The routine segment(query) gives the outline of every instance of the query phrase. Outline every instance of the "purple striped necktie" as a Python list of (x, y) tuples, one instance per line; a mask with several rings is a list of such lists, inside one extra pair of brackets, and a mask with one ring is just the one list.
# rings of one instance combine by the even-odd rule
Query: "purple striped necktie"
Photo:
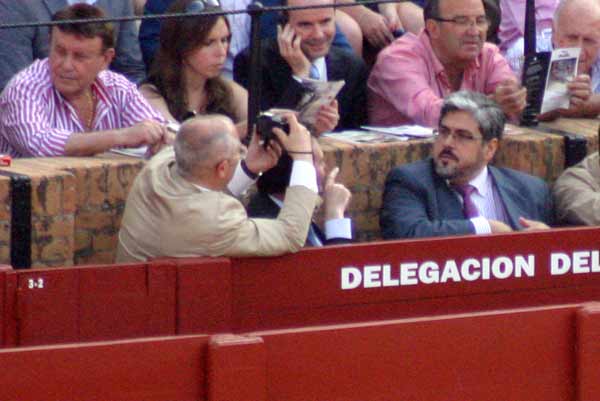
[(471, 197), (472, 193), (477, 189), (473, 185), (467, 184), (461, 185), (454, 185), (453, 188), (462, 196), (463, 200), (463, 211), (465, 218), (469, 218), (468, 219), (479, 216), (479, 212), (473, 201)]

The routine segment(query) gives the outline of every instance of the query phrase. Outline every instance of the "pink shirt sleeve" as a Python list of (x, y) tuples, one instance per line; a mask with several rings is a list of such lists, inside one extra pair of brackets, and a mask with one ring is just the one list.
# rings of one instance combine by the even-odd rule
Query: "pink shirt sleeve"
[(487, 44), (483, 47), (482, 65), (483, 71), (482, 80), (483, 92), (486, 94), (494, 93), (498, 84), (505, 80), (514, 80), (520, 83), (520, 78), (516, 77), (509, 65), (507, 61), (502, 55), (497, 47), (493, 45)]
[(415, 46), (395, 46), (380, 56), (368, 82), (368, 89), (389, 102), (399, 112), (416, 124), (427, 126), (435, 126), (438, 121), (444, 95), (431, 86), (437, 86), (435, 80), (432, 82), (431, 77), (436, 77), (431, 65), (427, 60), (427, 56)]
[(68, 130), (52, 127), (50, 123), (52, 120), (51, 111), (42, 98), (34, 96), (26, 96), (11, 89), (3, 98), (0, 114), (0, 125), (4, 127), (3, 135), (6, 141), (22, 155), (28, 157), (39, 157), (64, 155), (65, 146), (71, 134)]

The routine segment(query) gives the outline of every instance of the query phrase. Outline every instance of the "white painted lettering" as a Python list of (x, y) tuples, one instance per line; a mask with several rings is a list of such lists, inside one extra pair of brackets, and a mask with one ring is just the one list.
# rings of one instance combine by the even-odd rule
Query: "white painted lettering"
[(572, 270), (574, 274), (589, 273), (590, 269), (588, 260), (589, 256), (589, 252), (585, 251), (578, 251), (573, 253), (572, 258)]
[(594, 272), (600, 272), (600, 252), (596, 250), (591, 252), (591, 271)]
[(485, 258), (482, 258), (481, 268), (482, 274), (482, 279), (485, 280), (489, 280), (490, 278), (490, 259), (487, 257), (483, 257)]
[(531, 277), (535, 277), (535, 255), (529, 254), (526, 259), (521, 255), (516, 255), (515, 260), (515, 277), (522, 277), (524, 271), (526, 276)]
[(479, 269), (480, 265), (479, 261), (473, 258), (469, 258), (464, 261), (461, 265), (461, 274), (463, 278), (467, 281), (474, 281), (480, 278), (481, 273)]
[(388, 264), (384, 264), (383, 267), (382, 271), (383, 275), (383, 285), (384, 287), (395, 286), (399, 286), (399, 279), (397, 278), (391, 278), (391, 266)]
[(364, 267), (364, 279), (363, 277), (364, 288), (372, 288), (381, 287), (381, 281), (380, 277), (381, 265), (368, 265)]
[(442, 274), (440, 282), (444, 283), (448, 281), (448, 279), (452, 279), (451, 280), (456, 282), (460, 282), (461, 280), (460, 274), (456, 263), (454, 260), (448, 260), (445, 264)]
[(432, 261), (427, 261), (420, 265), (419, 272), (419, 280), (423, 283), (427, 284), (438, 283), (439, 281), (439, 267), (437, 263)]
[(341, 269), (341, 286), (342, 290), (354, 289), (361, 285), (362, 277), (361, 271), (358, 268), (354, 267), (345, 267)]
[(505, 279), (511, 276), (513, 272), (513, 265), (512, 260), (507, 257), (498, 257), (493, 260), (491, 268), (493, 274), (495, 278)]
[(416, 270), (418, 266), (417, 263), (402, 263), (400, 266), (400, 285), (415, 285), (419, 283), (416, 277)]
[(571, 262), (569, 256), (564, 253), (553, 253), (549, 256), (551, 256), (551, 264), (550, 262), (551, 270), (551, 275), (561, 275), (565, 274), (569, 271), (571, 266)]

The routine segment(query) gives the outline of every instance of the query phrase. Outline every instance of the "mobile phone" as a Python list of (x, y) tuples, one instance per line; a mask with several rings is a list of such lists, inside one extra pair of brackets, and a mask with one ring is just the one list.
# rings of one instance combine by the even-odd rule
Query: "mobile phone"
[(287, 25), (289, 21), (287, 13), (281, 12), (279, 12), (278, 15), (277, 20), (277, 24), (281, 26), (283, 30), (286, 24)]

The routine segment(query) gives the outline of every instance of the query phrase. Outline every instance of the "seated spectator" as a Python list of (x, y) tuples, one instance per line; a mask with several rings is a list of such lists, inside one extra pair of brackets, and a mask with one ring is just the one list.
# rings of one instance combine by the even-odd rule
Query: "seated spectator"
[(574, 225), (600, 225), (600, 158), (598, 152), (595, 152), (576, 165), (564, 171), (554, 184), (553, 192), (556, 208), (556, 212), (557, 220), (562, 223)]
[(504, 128), (505, 120), (504, 114), (497, 104), (480, 93), (462, 91), (451, 94), (443, 103), (437, 134), (433, 147), (431, 158), (397, 167), (391, 170), (387, 177), (383, 196), (380, 222), (383, 238), (388, 239), (455, 235), (462, 234), (483, 234), (547, 228), (552, 221), (552, 210), (550, 194), (546, 185), (541, 179), (506, 168), (499, 168), (489, 165), (498, 149)]
[(499, 104), (504, 112), (512, 118), (516, 118), (525, 107), (526, 91), (520, 85), (495, 45), (485, 42), (488, 23), (482, 0), (430, 0), (424, 10), (426, 29), (417, 36), (406, 34), (381, 52), (368, 80), (369, 98), (369, 117), (371, 124), (389, 126), (404, 124), (416, 124), (433, 127), (438, 122), (443, 98), (454, 91), (469, 90), (480, 92), (493, 97)]
[[(501, 21), (498, 34), (500, 41), (500, 49), (506, 58), (514, 72), (520, 77), (523, 61), (526, 0), (500, 0), (501, 17)], [(538, 52), (551, 50), (552, 18), (560, 0), (535, 0), (535, 7), (536, 33), (536, 49)]]
[[(368, 45), (376, 49), (380, 49), (386, 46), (394, 40), (394, 34), (399, 35), (403, 32), (410, 32), (416, 34), (424, 27), (422, 6), (416, 1), (412, 0), (398, 2), (375, 4), (365, 6), (361, 5), (356, 6), (339, 8), (356, 20)], [(338, 0), (338, 3), (345, 4), (361, 4), (355, 0)]]
[[(227, 52), (230, 33), (227, 19), (222, 16), (206, 16), (204, 17), (174, 18), (163, 21), (160, 37), (160, 46), (146, 83), (140, 86), (140, 90), (150, 104), (168, 120), (180, 122), (193, 115), (212, 113), (224, 114), (237, 123), (247, 119), (247, 91), (237, 83), (220, 77)], [(174, 13), (194, 12), (194, 6), (198, 4), (198, 0), (176, 0), (167, 12)], [(208, 7), (208, 11), (219, 12), (219, 7)]]
[[(48, 57), (50, 40), (48, 26), (39, 26), (10, 29), (0, 29), (0, 91), (4, 88), (10, 79), (18, 72), (29, 65), (37, 59)], [(137, 34), (137, 27), (135, 21), (123, 21), (115, 24), (114, 38), (116, 55), (110, 65), (111, 70), (123, 74), (131, 81), (136, 83), (141, 81), (145, 75)], [(25, 1), (21, 0), (0, 0), (0, 24), (45, 22), (50, 20), (53, 14), (75, 2), (66, 0)], [(120, 17), (133, 15), (132, 1), (116, 0), (87, 1), (104, 10), (109, 17)]]
[[(319, 246), (333, 244), (348, 243), (352, 241), (351, 219), (343, 217), (351, 196), (349, 191), (343, 184), (334, 182), (339, 169), (335, 167), (325, 178), (325, 164), (322, 151), (316, 139), (312, 140), (313, 162), (317, 175), (317, 182), (324, 201), (324, 232), (312, 221), (306, 242), (306, 246)], [(280, 158), (276, 166), (267, 171), (258, 178), (257, 184), (258, 192), (251, 198), (247, 208), (249, 216), (254, 217), (276, 218), (280, 212), (285, 197), (285, 193), (292, 171), (293, 159), (285, 152)]]
[[(223, 75), (228, 78), (233, 79), (233, 60), (236, 55), (250, 45), (250, 16), (246, 13), (239, 13), (227, 15), (231, 32), (231, 38), (227, 56), (223, 70)], [(161, 19), (146, 19), (141, 22), (139, 37), (143, 58), (147, 68), (151, 66), (158, 47)], [(276, 36), (277, 12), (262, 13), (260, 37), (264, 39)], [(164, 14), (174, 0), (147, 0), (144, 13), (148, 15)], [(245, 10), (253, 0), (220, 0), (220, 5), (225, 11), (238, 10)], [(333, 44), (349, 51), (353, 49), (343, 33), (337, 31)], [(281, 6), (281, 0), (266, 0), (261, 2), (265, 6)], [(359, 31), (359, 27), (353, 28), (346, 20), (350, 18), (346, 15), (342, 22), (349, 31), (354, 30)], [(219, 4), (214, 0), (198, 0), (202, 5)]]
[[(344, 80), (345, 84), (337, 97), (337, 101), (321, 107), (313, 131), (316, 135), (336, 129), (346, 129), (359, 127), (365, 120), (365, 105), (366, 97), (365, 86), (367, 71), (364, 62), (356, 56), (331, 45), (335, 29), (335, 9), (331, 7), (288, 11), (286, 15), (288, 22), (284, 27), (279, 29), (277, 40), (269, 40), (263, 45), (261, 64), (262, 83), (261, 94), (261, 109), (266, 110), (274, 107), (294, 109), (306, 91), (300, 82), (301, 78), (310, 78), (326, 81)], [(236, 81), (247, 87), (249, 70), (249, 48), (236, 57), (234, 67), (234, 76)], [(288, 0), (286, 6), (307, 6), (333, 4), (333, 0)]]
[(581, 48), (578, 67), (578, 75), (568, 86), (570, 97), (570, 109), (561, 109), (540, 118), (545, 119), (559, 116), (572, 117), (594, 117), (600, 113), (600, 2), (596, 0), (592, 1), (584, 0), (562, 0), (556, 10), (553, 22), (552, 42), (555, 48), (565, 48), (576, 47)]
[[(52, 28), (49, 58), (36, 61), (13, 78), (0, 97), (0, 152), (19, 157), (73, 155), (83, 156), (96, 154), (117, 147), (136, 147), (150, 144), (152, 153), (171, 138), (163, 124), (165, 120), (153, 110), (137, 90), (136, 86), (120, 74), (105, 70), (112, 60), (115, 52), (113, 29), (111, 23), (68, 24), (56, 25)], [(53, 21), (106, 17), (100, 8), (84, 4), (76, 4), (58, 12), (53, 16)]]
[[(281, 212), (276, 219), (249, 219), (244, 208), (238, 200), (224, 192), (245, 152), (230, 119), (220, 115), (200, 116), (183, 122), (173, 148), (167, 148), (150, 160), (137, 177), (128, 196), (120, 231), (116, 261), (120, 262), (143, 261), (160, 256), (177, 257), (206, 256), (268, 256), (298, 251), (304, 244), (317, 198), (316, 172), (312, 164), (310, 134), (290, 113), (287, 117), (290, 127), (289, 136), (275, 128), (274, 132), (282, 145), (294, 159), (293, 169)], [(243, 168), (255, 173), (268, 169), (277, 163), (277, 148), (270, 147), (266, 150), (259, 144), (258, 136), (254, 134)]]

